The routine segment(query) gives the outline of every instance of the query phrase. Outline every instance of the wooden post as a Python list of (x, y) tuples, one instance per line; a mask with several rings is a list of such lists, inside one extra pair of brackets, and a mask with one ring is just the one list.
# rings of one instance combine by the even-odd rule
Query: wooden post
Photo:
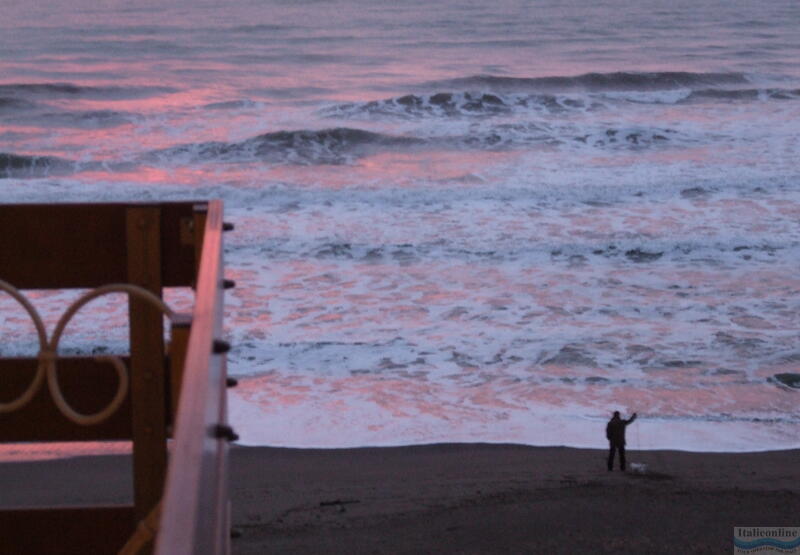
[[(216, 535), (218, 543), (216, 553), (227, 555), (231, 553), (230, 537), (232, 523), (230, 513), (228, 463), (229, 447), (227, 439), (218, 439), (217, 468), (218, 475), (217, 490), (217, 504), (216, 508), (218, 519)], [(227, 395), (227, 355), (222, 356), (222, 369), (219, 386), (221, 393), (218, 420), (221, 424), (228, 424)]]
[(184, 365), (187, 351), (192, 319), (190, 315), (182, 314), (178, 314), (172, 322), (171, 331), (171, 336), (169, 348), (170, 372), (170, 388), (171, 396), (170, 415), (173, 428), (174, 429), (184, 372)]
[(195, 250), (195, 277), (199, 272), (200, 263), (203, 245), (203, 241), (208, 210), (208, 206), (205, 204), (196, 204), (193, 209), (194, 248)]
[[(158, 309), (139, 299), (131, 299), (129, 303), (130, 323), (132, 418), (135, 518), (138, 522), (146, 517), (161, 498), (167, 466), (166, 435), (166, 371), (164, 362), (163, 315)], [(145, 288), (160, 297), (162, 293), (161, 258), (161, 212), (159, 207), (142, 205), (128, 208), (126, 213), (128, 281)]]

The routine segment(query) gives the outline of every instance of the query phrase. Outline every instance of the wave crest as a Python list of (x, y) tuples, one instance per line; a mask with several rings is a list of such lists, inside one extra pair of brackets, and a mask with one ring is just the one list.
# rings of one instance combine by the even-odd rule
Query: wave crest
[(505, 95), (501, 94), (461, 92), (437, 92), (437, 93), (417, 95), (412, 94), (388, 99), (363, 103), (349, 103), (332, 106), (321, 110), (324, 116), (346, 118), (368, 116), (386, 117), (404, 119), (431, 117), (486, 117), (509, 114), (521, 110), (548, 113), (556, 113), (574, 110), (587, 110), (599, 107), (599, 104), (588, 99), (579, 99), (547, 94), (524, 95), (520, 94)]
[(231, 161), (240, 162), (257, 161), (296, 164), (344, 164), (384, 148), (410, 147), (425, 142), (421, 139), (388, 135), (352, 128), (332, 128), (320, 130), (277, 131), (260, 135), (243, 141), (231, 143), (220, 142), (193, 143), (152, 152), (151, 156), (159, 160), (177, 160), (182, 161), (187, 158), (191, 161)]
[(0, 178), (23, 177), (41, 177), (53, 174), (58, 174), (69, 173), (75, 164), (61, 158), (46, 156), (21, 155), (10, 153), (0, 152)]
[(530, 78), (480, 75), (426, 83), (430, 87), (443, 87), (466, 90), (482, 90), (512, 92), (558, 91), (562, 92), (571, 91), (644, 91), (665, 90), (685, 88), (727, 86), (749, 84), (750, 80), (742, 73), (643, 72), (614, 72), (612, 73), (589, 73), (576, 76), (559, 76)]
[(693, 90), (682, 102), (690, 103), (695, 102), (722, 101), (745, 101), (768, 100), (800, 100), (800, 89), (761, 89), (750, 88), (746, 89), (707, 89)]

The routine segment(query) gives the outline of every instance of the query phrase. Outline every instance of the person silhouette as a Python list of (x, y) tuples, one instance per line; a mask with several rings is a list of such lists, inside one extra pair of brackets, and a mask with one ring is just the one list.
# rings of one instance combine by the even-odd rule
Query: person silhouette
[(609, 442), (608, 471), (612, 471), (615, 454), (619, 450), (620, 470), (625, 472), (625, 433), (626, 427), (636, 419), (637, 414), (633, 413), (630, 419), (626, 420), (621, 419), (619, 411), (614, 411), (613, 415), (606, 428), (606, 436)]

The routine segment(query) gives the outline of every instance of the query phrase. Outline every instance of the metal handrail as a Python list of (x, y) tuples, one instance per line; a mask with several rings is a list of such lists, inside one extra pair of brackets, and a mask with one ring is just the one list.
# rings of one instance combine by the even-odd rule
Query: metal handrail
[(156, 554), (171, 555), (229, 552), (229, 532), (227, 470), (227, 436), (231, 435), (227, 423), (225, 357), (228, 345), (221, 340), (223, 309), (222, 201), (209, 201), (201, 255), (196, 284), (196, 299), (187, 351), (173, 442), (162, 503), (163, 507), (156, 544)]

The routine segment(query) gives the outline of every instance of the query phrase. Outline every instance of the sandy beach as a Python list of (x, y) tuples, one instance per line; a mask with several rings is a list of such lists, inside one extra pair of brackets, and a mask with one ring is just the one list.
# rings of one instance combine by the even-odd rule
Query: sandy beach
[[(242, 554), (275, 553), (730, 553), (734, 526), (800, 526), (800, 493), (797, 480), (800, 467), (800, 450), (753, 453), (695, 453), (672, 451), (629, 452), (628, 462), (647, 464), (646, 474), (607, 472), (603, 450), (482, 444), (441, 444), (424, 446), (330, 450), (237, 447), (231, 450), (231, 489), (234, 529), (233, 552)], [(128, 502), (130, 498), (130, 459), (123, 454), (0, 464), (0, 506)]]

